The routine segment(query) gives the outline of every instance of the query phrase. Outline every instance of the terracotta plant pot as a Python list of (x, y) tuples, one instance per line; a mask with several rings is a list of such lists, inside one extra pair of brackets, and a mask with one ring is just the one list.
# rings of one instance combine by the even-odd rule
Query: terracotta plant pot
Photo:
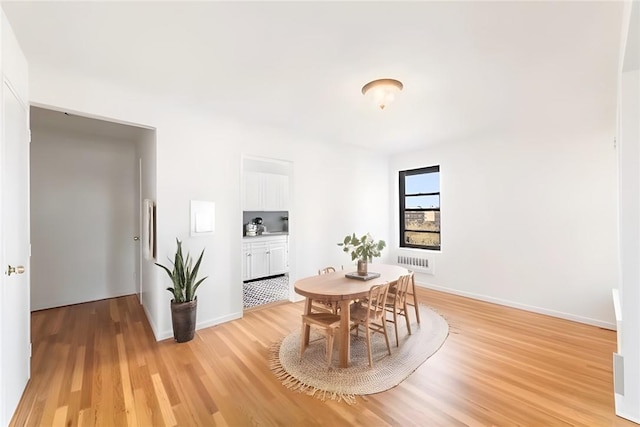
[(357, 274), (360, 276), (366, 276), (367, 274), (367, 262), (363, 260), (358, 260), (357, 265)]
[(171, 302), (171, 312), (174, 338), (179, 343), (191, 341), (194, 337), (196, 324), (197, 298), (192, 301), (181, 303), (175, 303), (173, 299)]

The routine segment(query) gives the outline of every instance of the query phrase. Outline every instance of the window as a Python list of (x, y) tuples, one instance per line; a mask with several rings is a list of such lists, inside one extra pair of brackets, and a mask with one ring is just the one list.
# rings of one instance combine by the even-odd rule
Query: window
[(399, 172), (400, 225), (400, 247), (440, 250), (441, 245), (440, 224), (440, 185), (439, 166), (432, 166), (423, 168), (403, 171)]

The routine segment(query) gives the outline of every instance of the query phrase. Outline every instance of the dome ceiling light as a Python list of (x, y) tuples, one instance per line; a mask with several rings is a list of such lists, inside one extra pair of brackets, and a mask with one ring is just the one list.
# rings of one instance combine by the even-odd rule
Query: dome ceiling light
[(395, 99), (395, 95), (403, 89), (403, 84), (398, 80), (387, 78), (374, 80), (366, 84), (362, 88), (363, 95), (371, 94), (370, 95), (377, 106), (381, 109), (383, 109)]

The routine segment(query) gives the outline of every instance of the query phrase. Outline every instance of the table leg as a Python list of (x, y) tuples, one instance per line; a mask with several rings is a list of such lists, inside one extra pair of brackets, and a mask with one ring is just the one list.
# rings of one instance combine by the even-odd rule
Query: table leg
[[(305, 324), (304, 333), (303, 331), (304, 337), (304, 343), (305, 347), (309, 345), (310, 331), (310, 326), (309, 324)], [(305, 306), (304, 311), (305, 315), (309, 315), (311, 312), (312, 303), (312, 299), (308, 297), (305, 300)]]
[(345, 368), (349, 366), (350, 358), (350, 300), (346, 299), (339, 302), (340, 308), (340, 359), (340, 367)]

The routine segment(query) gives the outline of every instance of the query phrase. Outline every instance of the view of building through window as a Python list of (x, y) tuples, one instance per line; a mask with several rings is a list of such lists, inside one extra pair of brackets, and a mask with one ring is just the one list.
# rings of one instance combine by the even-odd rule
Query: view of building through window
[(423, 168), (404, 171), (400, 171), (400, 216), (401, 220), (400, 229), (400, 246), (430, 249), (440, 249), (440, 206), (439, 165)]

